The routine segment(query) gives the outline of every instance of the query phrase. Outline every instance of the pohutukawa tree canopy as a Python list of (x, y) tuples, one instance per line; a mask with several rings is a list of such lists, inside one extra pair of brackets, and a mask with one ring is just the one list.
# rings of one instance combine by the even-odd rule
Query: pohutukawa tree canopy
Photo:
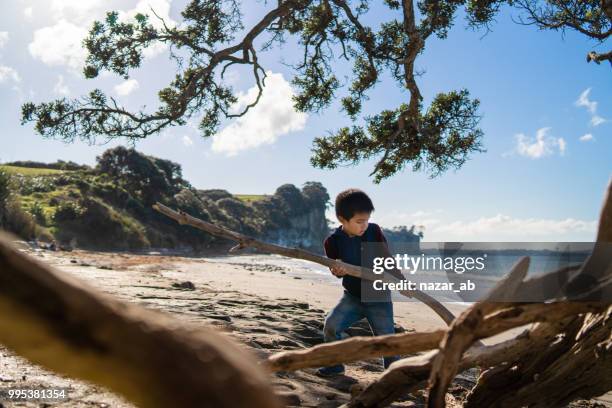
[[(372, 28), (364, 22), (374, 2), (369, 0), (281, 0), (267, 3), (268, 12), (251, 27), (243, 27), (240, 5), (237, 0), (192, 0), (182, 12), (183, 24), (171, 27), (152, 11), (151, 16), (139, 14), (131, 21), (120, 20), (118, 12), (109, 12), (104, 21), (95, 22), (84, 42), (88, 52), (84, 74), (86, 78), (96, 78), (104, 69), (128, 78), (131, 70), (140, 66), (144, 49), (158, 43), (171, 45), (170, 57), (177, 63), (178, 73), (170, 85), (159, 91), (159, 106), (156, 111), (130, 111), (98, 89), (79, 99), (63, 99), (41, 104), (27, 103), (22, 106), (22, 123), (35, 122), (36, 131), (46, 137), (72, 141), (79, 138), (93, 143), (97, 137), (142, 139), (171, 126), (183, 125), (194, 116), (201, 118), (199, 126), (204, 136), (214, 135), (224, 119), (242, 116), (258, 103), (265, 87), (266, 71), (259, 54), (278, 46), (292, 37), (299, 45), (301, 58), (294, 64), (295, 109), (306, 112), (319, 112), (339, 97), (343, 111), (354, 123), (314, 139), (312, 164), (322, 168), (333, 168), (342, 164), (355, 164), (364, 159), (377, 158), (372, 174), (376, 183), (394, 174), (410, 163), (414, 171), (425, 170), (433, 177), (450, 168), (459, 168), (473, 152), (483, 151), (481, 143), (483, 133), (479, 126), (478, 102), (464, 89), (438, 93), (426, 107), (416, 80), (415, 62), (431, 36), (445, 38), (459, 9), (465, 8), (468, 24), (475, 27), (488, 26), (505, 2), (526, 12), (523, 23), (556, 30), (573, 29), (602, 42), (611, 34), (611, 1), (538, 1), (482, 1), (386, 0), (376, 6), (385, 7), (386, 20)], [(394, 109), (362, 117), (362, 111), (369, 93), (384, 77), (407, 90), (407, 101)], [(240, 112), (234, 112), (231, 107), (237, 100), (236, 92), (224, 77), (230, 66), (248, 68), (259, 91), (257, 98)], [(352, 76), (345, 87), (334, 73), (334, 62), (353, 64)], [(591, 52), (588, 59), (598, 62), (612, 59), (610, 55)], [(157, 18), (161, 24), (151, 24)]]

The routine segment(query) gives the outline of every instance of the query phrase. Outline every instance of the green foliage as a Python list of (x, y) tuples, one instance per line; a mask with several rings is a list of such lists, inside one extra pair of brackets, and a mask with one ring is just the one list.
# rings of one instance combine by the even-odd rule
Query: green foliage
[(400, 119), (410, 108), (404, 104), (396, 111), (386, 110), (377, 115), (366, 118), (366, 128), (359, 126), (340, 129), (337, 133), (330, 136), (315, 139), (314, 155), (311, 160), (313, 165), (324, 168), (334, 168), (343, 163), (350, 163), (370, 158), (374, 154), (381, 151), (386, 151), (372, 172), (375, 176), (374, 181), (379, 182), (403, 168), (405, 163), (412, 163), (412, 170), (417, 171), (425, 167), (433, 178), (451, 167), (458, 168), (467, 160), (471, 152), (482, 151), (481, 144), (482, 131), (478, 128), (479, 118), (477, 114), (479, 100), (469, 100), (469, 94), (466, 90), (444, 94), (437, 94), (430, 107), (420, 119), (418, 128), (400, 126)]
[(227, 43), (234, 39), (234, 34), (243, 28), (240, 17), (239, 3), (232, 1), (208, 1), (194, 1), (190, 2), (182, 13), (183, 18), (189, 23), (188, 27), (185, 31), (184, 43), (179, 41), (179, 45), (189, 46), (190, 42), (189, 39), (196, 39), (203, 46), (214, 46), (218, 44)]
[(326, 209), (328, 205), (330, 198), (325, 187), (319, 182), (306, 182), (302, 188), (302, 193), (304, 197), (307, 208), (315, 208)]
[(0, 228), (5, 230), (8, 222), (7, 217), (8, 213), (7, 209), (11, 195), (11, 178), (7, 171), (1, 168), (0, 169)]
[(281, 208), (284, 212), (290, 216), (304, 212), (306, 205), (304, 197), (301, 192), (297, 187), (292, 184), (284, 184), (277, 188), (274, 195), (280, 199)]
[(2, 209), (8, 200), (11, 194), (11, 190), (10, 186), (11, 178), (8, 172), (4, 169), (0, 168), (0, 209)]
[[(414, 59), (423, 51), (427, 37), (433, 33), (445, 38), (457, 9), (466, 3), (459, 1), (424, 1), (418, 4), (423, 18), (418, 24), (415, 19), (416, 12), (411, 2), (385, 1), (389, 18), (378, 28), (365, 25), (371, 1), (363, 0), (354, 5), (345, 0), (323, 1), (289, 0), (277, 3), (236, 45), (228, 45), (243, 27), (240, 3), (234, 0), (192, 0), (183, 11), (184, 25), (155, 27), (150, 22), (150, 16), (140, 14), (130, 21), (120, 19), (117, 12), (108, 12), (105, 20), (94, 23), (84, 44), (88, 52), (84, 75), (91, 79), (106, 70), (128, 78), (130, 71), (141, 66), (143, 50), (157, 42), (166, 43), (184, 51), (190, 56), (189, 63), (183, 66), (169, 86), (159, 91), (160, 106), (155, 113), (129, 112), (99, 90), (93, 90), (86, 97), (72, 100), (65, 99), (39, 104), (27, 103), (22, 106), (22, 123), (35, 122), (37, 132), (44, 136), (70, 141), (80, 138), (90, 141), (98, 135), (110, 139), (124, 137), (134, 139), (147, 137), (169, 126), (182, 125), (196, 113), (201, 115), (200, 129), (205, 137), (215, 134), (222, 119), (241, 116), (257, 103), (264, 89), (266, 71), (260, 64), (254, 44), (256, 40), (263, 42), (264, 51), (281, 45), (287, 36), (295, 36), (303, 50), (303, 57), (294, 65), (295, 75), (292, 81), (298, 91), (294, 98), (295, 108), (301, 111), (317, 112), (328, 107), (343, 89), (342, 105), (349, 117), (357, 121), (368, 97), (368, 93), (379, 81), (383, 72), (389, 71), (394, 81), (411, 92), (408, 109), (396, 108), (395, 126), (402, 129), (392, 138), (395, 145), (414, 144), (410, 148), (423, 154), (394, 154), (380, 140), (387, 130), (376, 128), (372, 122), (366, 126), (357, 125), (359, 132), (338, 131), (343, 137), (358, 136), (362, 139), (354, 143), (343, 143), (340, 152), (325, 149), (338, 147), (334, 137), (317, 139), (313, 164), (331, 169), (344, 159), (353, 164), (364, 158), (383, 154), (395, 157), (375, 169), (376, 181), (392, 175), (416, 157), (442, 172), (446, 167), (443, 162), (453, 162), (456, 167), (465, 161), (467, 153), (475, 151), (481, 133), (475, 126), (474, 116), (454, 116), (454, 121), (460, 122), (462, 146), (473, 140), (473, 145), (459, 150), (459, 159), (444, 157), (457, 149), (444, 148), (441, 158), (437, 151), (438, 144), (429, 145), (420, 133), (426, 113), (421, 112), (421, 97), (414, 78)], [(254, 81), (260, 90), (257, 100), (238, 113), (232, 113), (230, 108), (237, 100), (237, 95), (223, 79), (226, 68), (238, 64), (247, 65), (252, 69)], [(346, 87), (335, 77), (333, 64), (338, 57), (353, 63), (354, 75)], [(160, 198), (154, 192), (141, 190), (136, 186), (124, 186), (133, 196), (137, 190), (146, 195), (141, 200), (152, 202)], [(164, 186), (151, 167), (146, 172), (158, 189)], [(349, 150), (350, 144), (370, 150), (358, 152)], [(147, 160), (143, 157), (123, 157), (124, 160)], [(144, 170), (148, 167), (139, 162), (132, 167)], [(451, 129), (438, 129), (438, 134), (450, 133)], [(476, 4), (471, 6), (475, 11), (482, 9)], [(105, 158), (98, 163), (102, 169)], [(473, 102), (463, 98), (466, 105)], [(128, 154), (117, 151), (115, 155)]]
[(14, 194), (14, 190), (13, 177), (4, 169), (0, 168), (0, 228), (11, 232), (24, 239), (30, 239), (36, 237), (37, 233), (36, 224), (31, 215), (22, 209), (18, 196)]
[(269, 230), (284, 228), (290, 226), (289, 218), (283, 210), (283, 204), (279, 197), (272, 195), (263, 200), (260, 200), (252, 203), (253, 207), (261, 214), (265, 214), (266, 216), (264, 223), (264, 229)]
[(193, 191), (185, 189), (174, 196), (178, 209), (205, 221), (211, 221), (212, 218), (207, 208), (215, 204), (207, 200), (196, 196)]
[(150, 206), (158, 201), (162, 201), (164, 197), (176, 194), (183, 188), (190, 186), (182, 177), (182, 171), (179, 165), (170, 161), (147, 156), (133, 149), (126, 149), (123, 145), (104, 152), (102, 156), (97, 157), (97, 167), (98, 171), (110, 177), (113, 181), (114, 185), (118, 185), (125, 189), (132, 197), (136, 197), (146, 206)]
[(234, 197), (229, 198), (223, 198), (216, 202), (216, 205), (229, 216), (229, 218), (236, 220), (240, 227), (235, 229), (241, 232), (250, 235), (257, 235), (260, 231), (254, 209), (240, 200)]
[(415, 232), (415, 227), (414, 225), (409, 228), (406, 226), (397, 226), (390, 229), (385, 229), (384, 234), (388, 241), (392, 241), (404, 243), (407, 242), (418, 242), (420, 238), (423, 238), (423, 232), (421, 231)]
[[(94, 22), (89, 35), (83, 43), (90, 54), (86, 62), (84, 73), (87, 78), (92, 78), (97, 77), (101, 69), (107, 69), (121, 75), (127, 79), (129, 69), (140, 66), (142, 59), (141, 53), (144, 48), (149, 45), (154, 38), (155, 29), (149, 24), (147, 18), (141, 14), (138, 17), (135, 24), (119, 22), (117, 12), (108, 12), (104, 22)], [(125, 47), (118, 53), (113, 50), (114, 43), (106, 41), (105, 33), (112, 35), (131, 37), (138, 39), (131, 46)]]
[[(223, 120), (243, 115), (257, 103), (265, 88), (266, 69), (261, 65), (259, 53), (279, 47), (291, 36), (298, 41), (300, 58), (294, 64), (295, 108), (300, 111), (317, 112), (327, 108), (337, 97), (351, 122), (315, 140), (311, 164), (324, 168), (334, 168), (342, 164), (356, 164), (365, 159), (379, 158), (371, 174), (377, 183), (411, 164), (413, 171), (426, 170), (432, 178), (451, 168), (460, 168), (474, 152), (482, 152), (477, 99), (472, 99), (467, 90), (440, 92), (429, 106), (425, 106), (417, 82), (416, 62), (433, 36), (443, 39), (447, 37), (457, 15), (463, 10), (469, 25), (474, 28), (489, 27), (503, 5), (520, 10), (519, 22), (551, 30), (575, 30), (602, 43), (612, 34), (612, 8), (603, 1), (471, 0), (432, 0), (408, 1), (288, 0), (263, 3), (269, 8), (263, 17), (244, 30), (241, 3), (236, 0), (191, 0), (182, 12), (183, 22), (176, 26), (151, 24), (151, 15), (137, 14), (132, 20), (122, 20), (117, 12), (108, 12), (104, 20), (94, 22), (84, 43), (88, 53), (83, 75), (92, 79), (105, 70), (128, 78), (132, 70), (140, 67), (145, 49), (159, 43), (170, 45), (172, 59), (178, 63), (176, 76), (169, 85), (158, 92), (159, 106), (155, 112), (129, 111), (98, 89), (79, 99), (63, 99), (37, 104), (29, 102), (22, 105), (22, 123), (34, 122), (36, 131), (44, 137), (73, 141), (78, 138), (91, 142), (98, 137), (140, 139), (155, 134), (168, 127), (182, 125), (195, 116), (201, 117), (199, 127), (205, 138), (215, 134)], [(362, 118), (371, 90), (385, 78), (406, 90), (409, 97), (405, 104)], [(259, 91), (256, 100), (236, 114), (231, 108), (238, 96), (224, 76), (228, 68), (242, 65), (248, 68)], [(351, 65), (353, 73), (346, 84), (337, 79), (334, 67), (338, 60)], [(591, 51), (586, 61), (612, 61), (612, 52), (598, 54)], [(159, 198), (149, 190), (143, 199), (148, 202)], [(158, 163), (150, 166), (147, 171), (164, 167)], [(370, 6), (375, 4), (380, 8), (374, 16)], [(154, 183), (164, 184), (153, 171)], [(236, 32), (244, 32), (244, 38), (235, 39)], [(382, 19), (378, 26), (367, 24)], [(136, 168), (147, 169), (139, 162)]]
[(229, 198), (224, 198), (216, 202), (216, 204), (219, 208), (223, 210), (232, 217), (239, 220), (244, 219), (248, 217), (252, 217), (254, 214), (253, 208), (249, 206), (240, 200), (234, 197)]
[(317, 112), (327, 107), (331, 102), (334, 97), (334, 93), (340, 86), (339, 82), (333, 74), (326, 77), (316, 75), (316, 73), (324, 71), (323, 67), (319, 65), (315, 65), (307, 67), (302, 75), (298, 76), (292, 80), (293, 85), (301, 89), (301, 93), (293, 97), (296, 109), (304, 112), (313, 111)]
[[(541, 29), (548, 29), (556, 31), (575, 30), (588, 37), (602, 43), (612, 34), (612, 6), (608, 1), (592, 0), (573, 1), (551, 0), (544, 2), (533, 0), (511, 0), (511, 4), (525, 12), (519, 19), (520, 24), (534, 25)], [(498, 4), (498, 0), (492, 4)]]
[[(37, 226), (32, 216), (27, 212), (22, 209), (20, 202), (16, 199), (10, 199), (5, 205), (2, 215), (0, 215), (0, 227), (11, 232), (24, 239), (29, 240), (35, 238), (37, 235)], [(3, 214), (4, 216), (3, 220), (1, 219)]]
[(126, 189), (121, 185), (119, 185), (109, 180), (103, 178), (96, 181), (93, 185), (91, 189), (92, 194), (115, 206), (122, 208), (132, 199), (134, 199)]
[[(224, 190), (216, 189), (195, 191), (182, 177), (182, 169), (178, 164), (143, 154), (132, 149), (114, 148), (106, 151), (98, 159), (98, 166), (92, 171), (75, 171), (68, 174), (52, 174), (45, 176), (10, 175), (0, 168), (0, 201), (8, 203), (0, 205), (0, 227), (16, 232), (26, 239), (36, 237), (49, 240), (54, 238), (63, 243), (77, 242), (80, 247), (96, 249), (137, 249), (152, 246), (165, 247), (190, 246), (194, 248), (222, 243), (219, 239), (194, 228), (186, 228), (153, 210), (151, 205), (155, 199), (206, 221), (262, 238), (273, 236), (281, 228), (290, 227), (292, 221), (314, 210), (320, 211), (322, 219), (329, 197), (324, 187), (318, 182), (307, 182), (301, 190), (289, 184), (279, 187), (274, 195), (249, 195), (235, 196)], [(325, 231), (319, 233), (324, 238)]]
[(14, 182), (18, 191), (22, 195), (30, 195), (39, 192), (47, 192), (52, 191), (56, 188), (55, 181), (52, 177), (44, 176), (37, 176), (33, 177), (29, 176), (25, 176), (21, 174), (14, 175)]
[(54, 217), (58, 230), (58, 240), (63, 241), (70, 241), (77, 236), (79, 244), (90, 247), (114, 249), (138, 249), (148, 247), (150, 244), (146, 237), (145, 228), (132, 218), (122, 214), (98, 199), (85, 198), (76, 203), (67, 203), (59, 207)]
[(34, 218), (37, 224), (44, 226), (48, 225), (47, 224), (47, 221), (46, 216), (44, 212), (43, 206), (37, 201), (35, 201), (33, 205), (30, 207), (29, 211), (30, 213)]
[(54, 220), (56, 224), (60, 224), (64, 222), (68, 222), (77, 220), (82, 214), (82, 208), (76, 203), (72, 201), (65, 201), (60, 204), (55, 212), (54, 216)]

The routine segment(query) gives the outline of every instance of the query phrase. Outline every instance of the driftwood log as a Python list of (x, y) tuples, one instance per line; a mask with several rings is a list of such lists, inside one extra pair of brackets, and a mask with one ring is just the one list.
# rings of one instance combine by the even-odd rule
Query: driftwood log
[(453, 321), (440, 344), (440, 351), (436, 356), (432, 365), (432, 372), (430, 380), (429, 397), (428, 403), (429, 407), (444, 406), (446, 390), (457, 373), (462, 355), (477, 338), (476, 333), (478, 328), (483, 322), (485, 315), (495, 310), (499, 305), (493, 299), (510, 302), (527, 273), (529, 265), (529, 257), (524, 257), (516, 263), (507, 276), (498, 283), (483, 300), (474, 304)]
[[(269, 357), (265, 364), (270, 371), (292, 371), (312, 367), (317, 367), (368, 359), (373, 357), (411, 354), (430, 350), (438, 348), (447, 333), (445, 330), (435, 330), (430, 332), (408, 333), (370, 337), (354, 337), (339, 341), (321, 344), (304, 350), (286, 351), (277, 353)], [(502, 332), (534, 322), (544, 322), (553, 323), (566, 317), (589, 312), (600, 312), (606, 308), (606, 304), (601, 302), (556, 302), (554, 303), (533, 303), (502, 307), (483, 319), (478, 326), (474, 326), (471, 335), (475, 340), (491, 337)]]
[[(426, 388), (426, 383), (431, 371), (433, 361), (439, 352), (434, 350), (424, 354), (398, 361), (375, 382), (368, 386), (367, 391), (360, 394), (349, 403), (348, 407), (384, 407), (405, 394)], [(524, 357), (529, 350), (545, 347), (555, 341), (559, 328), (564, 327), (566, 322), (559, 320), (554, 322), (538, 323), (533, 329), (524, 331), (515, 338), (490, 346), (471, 347), (463, 356), (459, 367), (460, 371), (476, 366), (483, 367), (494, 367), (505, 366), (506, 361)], [(483, 407), (496, 406), (485, 404), (477, 407)], [(498, 393), (503, 394), (505, 390), (499, 388)], [(575, 318), (571, 317), (568, 321)], [(398, 387), (399, 382), (402, 386)]]
[[(522, 274), (518, 264), (505, 280), (496, 288), (509, 296), (513, 293), (520, 297), (538, 290), (554, 288), (554, 292), (546, 293), (552, 303), (540, 303), (545, 308), (524, 319), (523, 323), (538, 321), (542, 322), (522, 334), (528, 341), (511, 340), (504, 344), (512, 347), (512, 353), (498, 351), (472, 361), (473, 349), (482, 351), (487, 349), (472, 347), (473, 342), (482, 336), (476, 335), (492, 317), (483, 317), (492, 307), (484, 302), (477, 302), (458, 317), (444, 334), (437, 351), (396, 362), (378, 379), (353, 398), (349, 407), (384, 407), (407, 392), (428, 388), (428, 407), (444, 407), (446, 390), (456, 373), (475, 365), (483, 369), (477, 383), (465, 398), (464, 407), (561, 407), (575, 399), (597, 397), (612, 389), (612, 249), (612, 181), (608, 186), (604, 199), (597, 234), (597, 241), (591, 254), (579, 268), (567, 268), (541, 276), (522, 281), (515, 278)], [(550, 305), (557, 305), (569, 312), (552, 316)], [(512, 309), (528, 307), (523, 305), (498, 311), (498, 315), (513, 314)], [(588, 311), (582, 308), (591, 302), (597, 310)], [(541, 285), (553, 281), (556, 285)]]
[(13, 248), (7, 237), (0, 237), (0, 343), (33, 362), (63, 374), (97, 383), (107, 387), (141, 407), (279, 407), (265, 371), (260, 368), (253, 357), (226, 337), (210, 329), (190, 328), (163, 314), (122, 302), (101, 294), (74, 278), (58, 272)]
[[(612, 389), (612, 286), (610, 282), (612, 275), (612, 182), (610, 182), (604, 197), (599, 222), (595, 247), (592, 253), (573, 277), (569, 279), (558, 295), (558, 299), (571, 302), (581, 301), (585, 299), (598, 300), (609, 307), (601, 312), (578, 315), (557, 331), (560, 340), (542, 347), (532, 347), (524, 357), (507, 361), (505, 366), (498, 367), (493, 374), (485, 372), (481, 375), (477, 384), (467, 397), (465, 406), (473, 407), (486, 406), (521, 406), (546, 407), (563, 405), (579, 397), (588, 398), (598, 396)], [(500, 394), (501, 388), (505, 392)]]
[[(393, 283), (400, 280), (387, 272), (376, 274), (370, 269), (360, 267), (314, 254), (314, 253), (298, 248), (289, 248), (261, 241), (249, 236), (224, 228), (202, 220), (180, 211), (176, 211), (158, 202), (152, 207), (159, 212), (173, 219), (182, 225), (188, 225), (207, 232), (213, 235), (231, 240), (239, 243), (229, 251), (251, 247), (268, 253), (272, 253), (292, 258), (306, 260), (329, 267), (340, 266), (347, 270), (349, 275), (372, 281), (377, 280)], [(419, 300), (431, 308), (446, 324), (451, 324), (455, 317), (447, 308), (434, 298), (419, 290), (412, 291), (399, 291), (402, 295)]]

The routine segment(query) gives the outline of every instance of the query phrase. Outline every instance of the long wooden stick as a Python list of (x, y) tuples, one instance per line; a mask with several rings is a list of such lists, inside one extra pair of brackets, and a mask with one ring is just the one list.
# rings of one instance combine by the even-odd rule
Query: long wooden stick
[(0, 343), (31, 361), (63, 374), (97, 383), (123, 395), (140, 407), (171, 407), (279, 407), (265, 370), (258, 366), (253, 356), (233, 343), (229, 338), (211, 329), (188, 327), (164, 314), (119, 301), (99, 292), (65, 273), (61, 273), (13, 248), (6, 238), (0, 237)]
[[(271, 355), (264, 364), (269, 371), (292, 371), (305, 368), (326, 366), (384, 356), (418, 353), (438, 348), (447, 331), (440, 329), (428, 332), (406, 333), (372, 337), (360, 336), (334, 342), (320, 344), (308, 349), (285, 351)], [(597, 312), (605, 309), (606, 304), (601, 302), (558, 302), (556, 303), (533, 303), (521, 305), (516, 305), (496, 303), (500, 308), (484, 319), (481, 324), (474, 329), (473, 334), (474, 339), (481, 339), (490, 337), (511, 329), (533, 322), (556, 322), (568, 316), (572, 316), (580, 313)], [(482, 347), (480, 344), (472, 347)]]
[[(314, 254), (314, 253), (298, 248), (289, 248), (261, 241), (254, 238), (207, 222), (180, 211), (176, 211), (158, 202), (152, 207), (157, 211), (173, 219), (182, 225), (189, 225), (220, 237), (232, 240), (239, 243), (229, 251), (250, 247), (267, 252), (273, 253), (292, 258), (310, 261), (329, 267), (342, 267), (347, 270), (349, 275), (372, 281), (379, 280), (386, 282), (396, 282), (400, 280), (387, 272), (376, 274), (370, 269), (360, 267)], [(434, 298), (419, 290), (412, 291), (400, 291), (401, 295), (414, 298), (424, 303), (440, 316), (448, 326), (456, 317), (447, 308)]]
[(445, 333), (443, 328), (429, 332), (407, 333), (394, 334), (379, 336), (357, 336), (333, 342), (323, 343), (306, 349), (302, 349), (278, 352), (268, 357), (264, 364), (270, 372), (285, 371), (293, 371), (306, 368), (330, 366), (335, 364), (346, 363), (384, 356), (392, 356), (404, 354), (412, 354), (437, 348)]

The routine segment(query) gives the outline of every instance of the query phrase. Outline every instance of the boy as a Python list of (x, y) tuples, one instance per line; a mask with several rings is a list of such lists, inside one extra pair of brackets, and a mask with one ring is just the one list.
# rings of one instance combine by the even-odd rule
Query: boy
[[(386, 240), (380, 227), (376, 224), (368, 222), (374, 207), (370, 198), (363, 191), (356, 189), (349, 189), (338, 194), (335, 203), (336, 216), (341, 224), (324, 242), (326, 256), (333, 259), (338, 259), (350, 264), (361, 266), (362, 260), (362, 244), (368, 242), (380, 242), (386, 248)], [(372, 284), (359, 278), (347, 275), (343, 268), (330, 268), (332, 274), (343, 280), (344, 293), (339, 302), (326, 317), (324, 325), (324, 341), (329, 342), (341, 339), (341, 333), (363, 317), (367, 319), (374, 335), (394, 334), (393, 306), (389, 292), (382, 293), (383, 302), (367, 302), (362, 295), (362, 289), (371, 291)], [(344, 365), (338, 365), (320, 368), (317, 373), (325, 377), (344, 373)], [(399, 357), (383, 357), (383, 364), (385, 369)], [(370, 264), (363, 267), (371, 267)]]

